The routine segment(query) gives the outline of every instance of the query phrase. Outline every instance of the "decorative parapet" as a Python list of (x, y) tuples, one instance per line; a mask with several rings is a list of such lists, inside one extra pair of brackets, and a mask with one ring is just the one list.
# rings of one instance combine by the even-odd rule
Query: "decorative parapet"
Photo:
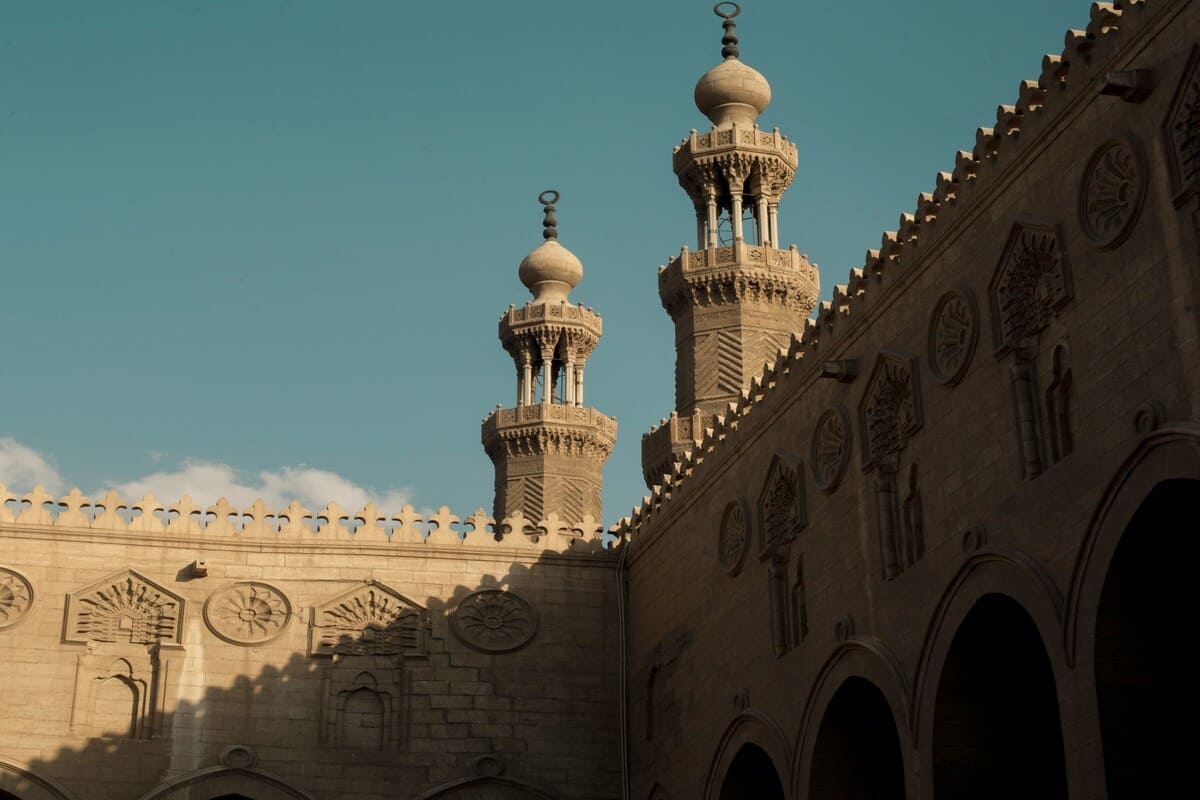
[[(1088, 96), (1081, 94), (1089, 87), (1102, 90), (1121, 47), (1173, 4), (1164, 0), (1116, 0), (1110, 3), (1093, 3), (1087, 30), (1067, 30), (1062, 55), (1044, 55), (1040, 78), (1019, 83), (1017, 104), (998, 106), (996, 126), (977, 129), (974, 149), (956, 153), (954, 170), (935, 175), (935, 191), (919, 193), (914, 213), (901, 213), (897, 230), (883, 233), (879, 249), (868, 249), (863, 267), (851, 269), (846, 284), (835, 287), (831, 301), (821, 303), (815, 318), (807, 320), (802, 335), (793, 336), (789, 349), (751, 383), (725, 415), (718, 416), (697, 445), (683, 456), (632, 512), (609, 529), (611, 534), (622, 540), (665, 509), (711, 458), (726, 449), (761, 403), (795, 395), (797, 375), (811, 376), (848, 329), (873, 312), (874, 306), (890, 287), (906, 277), (924, 252), (929, 251), (995, 183), (1022, 150), (1037, 146), (1037, 134)], [(660, 273), (660, 286), (685, 270), (672, 265), (687, 260), (693, 270), (713, 263), (708, 256), (689, 262), (687, 248)]]
[(543, 403), (507, 408), (498, 408), (482, 422), (482, 438), (485, 451), (494, 459), (500, 455), (533, 455), (547, 453), (590, 457), (602, 462), (611, 454), (616, 438), (617, 421), (591, 408)]
[(676, 411), (672, 411), (670, 417), (662, 420), (659, 425), (653, 426), (642, 438), (642, 460), (646, 486), (653, 486), (661, 482), (664, 475), (669, 475), (676, 464), (682, 462), (685, 454), (695, 448), (703, 439), (705, 418), (697, 408), (691, 416), (680, 417)]
[(531, 339), (540, 345), (544, 339), (547, 344), (556, 343), (564, 337), (579, 358), (586, 359), (595, 348), (602, 334), (602, 319), (591, 308), (565, 303), (536, 303), (530, 302), (521, 307), (510, 306), (499, 319), (499, 337), (506, 350), (515, 355), (519, 354), (523, 340)]
[(733, 244), (691, 251), (685, 246), (658, 271), (660, 297), (664, 307), (673, 318), (689, 307), (749, 301), (780, 304), (805, 316), (814, 309), (819, 293), (819, 269), (793, 246), (785, 250), (738, 241)]
[(695, 129), (674, 149), (672, 165), (675, 173), (679, 176), (693, 162), (735, 153), (777, 158), (794, 172), (798, 164), (797, 146), (776, 128), (771, 132), (763, 131), (756, 126), (749, 129), (735, 125), (722, 130), (714, 126), (709, 133), (698, 133)]
[(76, 488), (57, 499), (40, 486), (18, 497), (0, 483), (0, 531), (55, 529), (65, 534), (95, 532), (110, 535), (152, 536), (165, 539), (267, 543), (298, 547), (359, 546), (404, 546), (460, 548), (496, 548), (581, 553), (606, 551), (601, 523), (586, 516), (578, 525), (562, 522), (555, 514), (536, 522), (517, 516), (498, 521), (479, 508), (466, 518), (455, 515), (445, 505), (429, 515), (416, 512), (411, 504), (389, 516), (370, 503), (356, 513), (342, 508), (334, 501), (315, 513), (295, 501), (284, 509), (271, 509), (260, 499), (246, 509), (238, 509), (223, 498), (208, 507), (196, 504), (188, 495), (166, 506), (150, 493), (137, 501), (126, 501), (113, 492), (93, 501)]

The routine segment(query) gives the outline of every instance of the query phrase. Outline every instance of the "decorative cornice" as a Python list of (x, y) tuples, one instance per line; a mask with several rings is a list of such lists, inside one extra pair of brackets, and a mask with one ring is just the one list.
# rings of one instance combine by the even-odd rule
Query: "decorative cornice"
[(555, 404), (535, 404), (505, 409), (500, 407), (482, 422), (482, 441), (485, 450), (494, 462), (502, 458), (553, 454), (590, 459), (603, 463), (611, 453), (616, 437), (616, 421), (591, 408), (578, 407)]
[(788, 251), (737, 242), (733, 244), (693, 252), (683, 246), (679, 256), (673, 258), (658, 272), (660, 300), (674, 321), (693, 307), (749, 302), (778, 304), (795, 312), (801, 318), (807, 316), (815, 306), (819, 292), (819, 275), (817, 267), (793, 246)]

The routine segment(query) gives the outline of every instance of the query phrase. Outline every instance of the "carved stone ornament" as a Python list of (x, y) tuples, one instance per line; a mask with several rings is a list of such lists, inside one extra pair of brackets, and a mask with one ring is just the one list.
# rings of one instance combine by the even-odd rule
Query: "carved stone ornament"
[(209, 597), (205, 604), (203, 613), (206, 624), (215, 635), (232, 644), (251, 646), (265, 643), (279, 636), (289, 623), (293, 615), (291, 604), (281, 591), (270, 585), (258, 582), (239, 582), (218, 590)]
[(0, 630), (14, 625), (27, 615), (33, 604), (34, 593), (30, 582), (22, 575), (11, 569), (0, 567)]
[(427, 655), (428, 611), (384, 584), (371, 580), (322, 604), (315, 609), (310, 637), (310, 654), (316, 656), (389, 656), (422, 657)]
[(1173, 190), (1176, 204), (1180, 205), (1192, 195), (1200, 192), (1200, 44), (1193, 49), (1174, 97), (1164, 125), (1164, 131), (1171, 170)]
[(1115, 248), (1128, 238), (1140, 214), (1145, 198), (1148, 182), (1147, 169), (1139, 148), (1129, 140), (1113, 139), (1101, 145), (1086, 166), (1079, 195), (1079, 213), (1082, 230), (1091, 244), (1102, 250)]
[(1052, 222), (1024, 220), (1014, 224), (994, 274), (990, 288), (997, 356), (1002, 356), (1010, 350), (1031, 343), (1073, 295), (1069, 272), (1059, 245), (1058, 226)]
[(802, 462), (789, 456), (775, 455), (770, 464), (759, 500), (759, 513), (762, 532), (759, 556), (765, 559), (775, 549), (793, 540), (806, 525), (806, 514)]
[(916, 358), (885, 352), (878, 356), (860, 407), (860, 420), (863, 431), (863, 449), (864, 467), (870, 468), (883, 460), (893, 459), (902, 452), (910, 438), (923, 425)]
[(530, 603), (514, 593), (497, 589), (487, 589), (470, 594), (460, 602), (450, 617), (451, 628), (462, 642), (473, 649), (487, 653), (503, 653), (518, 649), (529, 643), (537, 632), (538, 622), (536, 611)]
[(965, 289), (955, 289), (944, 294), (935, 306), (931, 317), (928, 338), (928, 358), (932, 375), (938, 383), (952, 385), (960, 382), (971, 362), (978, 338), (979, 318), (976, 304), (970, 291)]
[(179, 645), (182, 639), (184, 603), (183, 599), (133, 570), (125, 570), (74, 592), (69, 597), (67, 606), (66, 641), (78, 643), (95, 642), (111, 642), (149, 645), (154, 644)]
[(851, 445), (851, 427), (849, 417), (844, 407), (839, 405), (825, 411), (816, 424), (811, 445), (810, 460), (814, 482), (821, 491), (828, 493), (833, 492), (841, 482), (850, 459)]
[(743, 566), (749, 547), (751, 536), (749, 526), (749, 512), (744, 501), (734, 500), (727, 505), (722, 516), (718, 539), (718, 558), (722, 568), (731, 576), (739, 574)]

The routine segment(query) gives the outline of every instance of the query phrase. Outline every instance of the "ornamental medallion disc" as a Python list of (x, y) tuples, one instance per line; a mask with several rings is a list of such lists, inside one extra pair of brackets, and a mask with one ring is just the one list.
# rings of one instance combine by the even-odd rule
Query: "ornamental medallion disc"
[(268, 642), (281, 634), (292, 618), (292, 607), (285, 595), (275, 587), (259, 582), (239, 582), (218, 590), (209, 597), (205, 604), (203, 613), (206, 624), (215, 635), (232, 644), (252, 646)]
[(12, 570), (0, 567), (0, 629), (6, 628), (17, 623), (28, 613), (33, 603), (33, 589), (28, 580), (22, 575)]
[(979, 319), (974, 300), (967, 290), (952, 290), (942, 296), (934, 308), (930, 323), (928, 338), (928, 356), (932, 375), (939, 383), (953, 385), (961, 380), (971, 362), (978, 337)]
[(537, 632), (538, 623), (536, 611), (530, 603), (512, 592), (496, 589), (480, 590), (469, 595), (460, 602), (450, 617), (451, 629), (462, 642), (473, 649), (487, 653), (503, 653), (518, 649), (529, 643)]
[(736, 576), (741, 570), (750, 544), (750, 534), (748, 524), (749, 517), (745, 503), (735, 500), (728, 504), (722, 516), (718, 540), (718, 559), (723, 569), (732, 576)]
[(1092, 157), (1085, 169), (1079, 196), (1079, 208), (1080, 222), (1084, 233), (1092, 245), (1103, 250), (1116, 247), (1128, 237), (1140, 214), (1147, 188), (1147, 172), (1140, 154), (1136, 147), (1126, 140), (1116, 139), (1103, 144)]

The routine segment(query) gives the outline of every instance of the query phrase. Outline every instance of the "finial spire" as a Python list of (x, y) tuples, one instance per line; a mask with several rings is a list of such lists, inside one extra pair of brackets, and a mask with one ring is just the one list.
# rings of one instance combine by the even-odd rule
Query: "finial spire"
[[(715, 14), (723, 19), (724, 35), (722, 39), (723, 47), (721, 53), (724, 59), (736, 59), (740, 56), (739, 41), (735, 31), (736, 23), (732, 20), (740, 14), (741, 8), (737, 3), (729, 2), (719, 2), (713, 8)], [(726, 7), (732, 7), (732, 10), (722, 10)]]
[(558, 236), (557, 223), (555, 212), (555, 205), (561, 196), (557, 190), (544, 190), (538, 197), (538, 201), (543, 204), (544, 209), (543, 234), (543, 238), (547, 240), (557, 240)]

